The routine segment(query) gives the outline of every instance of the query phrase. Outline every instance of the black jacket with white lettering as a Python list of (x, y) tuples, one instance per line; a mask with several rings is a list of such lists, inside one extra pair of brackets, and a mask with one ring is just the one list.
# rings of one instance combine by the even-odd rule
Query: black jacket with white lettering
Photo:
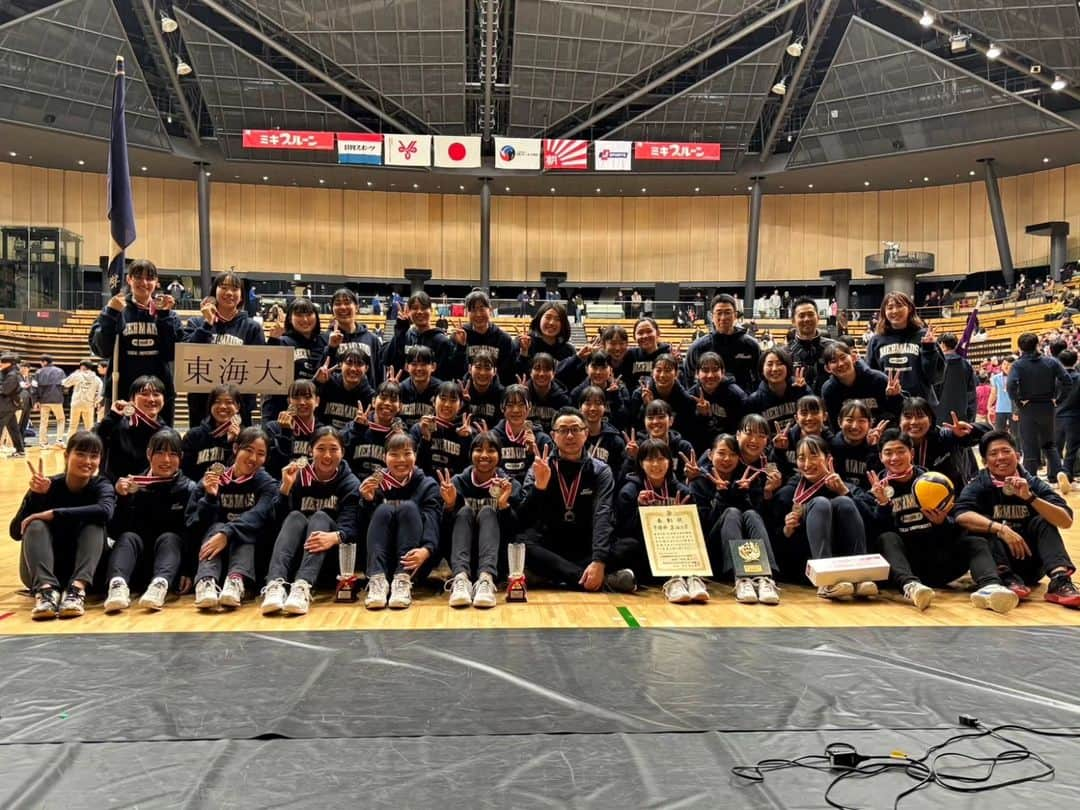
[[(89, 345), (94, 354), (108, 359), (107, 381), (112, 379), (114, 342), (120, 332), (120, 373), (118, 389), (121, 398), (127, 395), (131, 385), (139, 376), (154, 375), (165, 383), (167, 391), (166, 399), (171, 401), (174, 395), (173, 376), (170, 366), (173, 360), (176, 342), (182, 339), (181, 323), (175, 312), (170, 310), (159, 310), (152, 316), (148, 309), (139, 308), (129, 296), (126, 307), (120, 312), (105, 306), (90, 330)], [(106, 383), (104, 395), (107, 403), (111, 401), (111, 386)]]
[[(957, 500), (953, 515), (957, 517), (968, 512), (974, 512), (987, 518), (991, 521), (1003, 523), (1021, 535), (1027, 537), (1030, 521), (1039, 516), (1035, 509), (1016, 496), (1005, 496), (1003, 488), (995, 486), (988, 470), (983, 469), (964, 487)], [(1032, 476), (1022, 467), (1018, 467), (1015, 475), (1022, 476), (1028, 483), (1033, 495), (1067, 511), (1071, 517), (1073, 513), (1067, 502), (1042, 479)]]
[(705, 335), (694, 341), (686, 352), (683, 369), (683, 380), (692, 381), (696, 379), (698, 359), (702, 354), (709, 351), (716, 352), (723, 360), (726, 373), (731, 376), (742, 389), (747, 391), (752, 390), (757, 385), (760, 348), (756, 340), (748, 334), (745, 328), (736, 327), (731, 334), (726, 335), (715, 332)]
[(412, 324), (409, 318), (399, 318), (394, 322), (394, 333), (390, 340), (383, 344), (382, 357), (382, 365), (385, 370), (392, 367), (397, 371), (405, 368), (408, 358), (415, 349), (422, 346), (432, 349), (436, 367), (434, 374), (443, 379), (450, 379), (453, 375), (454, 369), (452, 360), (454, 349), (454, 344), (443, 330), (433, 327), (421, 333)]
[(361, 498), (360, 503), (361, 513), (369, 517), (380, 504), (387, 502), (413, 501), (418, 507), (422, 521), (420, 545), (434, 555), (438, 547), (441, 521), (443, 513), (443, 502), (438, 484), (434, 478), (427, 476), (418, 468), (414, 468), (413, 474), (403, 487), (397, 487), (386, 490), (376, 489), (373, 502)]
[(437, 471), (447, 469), (454, 474), (461, 472), (469, 464), (472, 433), (462, 437), (458, 432), (460, 421), (449, 427), (436, 426), (429, 439), (423, 439), (423, 432), (419, 423), (413, 425), (410, 432), (416, 447), (416, 465), (431, 477), (437, 477)]
[(385, 467), (385, 443), (393, 431), (380, 431), (352, 421), (342, 433), (345, 447), (344, 459), (354, 474), (361, 480), (372, 474), (377, 470)]
[[(125, 532), (135, 532), (145, 541), (152, 541), (163, 534), (172, 532), (184, 538), (187, 533), (185, 518), (186, 507), (197, 484), (181, 471), (175, 478), (169, 481), (143, 486), (136, 492), (125, 496), (117, 494), (117, 504), (109, 528), (110, 536), (117, 538)], [(149, 474), (145, 467), (140, 474)]]
[(132, 426), (130, 418), (118, 415), (110, 408), (104, 417), (94, 428), (105, 448), (101, 462), (101, 470), (113, 483), (121, 477), (140, 473), (147, 465), (146, 452), (150, 437), (160, 429), (169, 425), (162, 424), (157, 427), (141, 424)]
[(361, 379), (357, 386), (350, 389), (346, 388), (342, 374), (335, 371), (325, 383), (318, 384), (319, 405), (316, 414), (317, 422), (331, 426), (340, 431), (345, 430), (354, 420), (359, 407), (367, 408), (372, 404), (375, 394), (366, 377)]
[(932, 406), (937, 404), (936, 386), (940, 384), (945, 370), (943, 353), (936, 342), (922, 343), (926, 329), (911, 326), (901, 331), (887, 329), (885, 334), (873, 334), (867, 345), (865, 355), (869, 367), (880, 371), (901, 370), (901, 386), (908, 396), (924, 397)]
[(278, 491), (274, 504), (274, 517), (276, 525), (282, 523), (289, 513), (297, 511), (309, 518), (317, 511), (322, 511), (335, 522), (338, 531), (342, 532), (342, 543), (358, 543), (359, 501), (359, 481), (343, 460), (333, 479), (326, 481), (313, 480), (305, 485), (302, 481), (302, 474), (298, 474), (290, 493), (286, 495)]
[(270, 438), (270, 445), (266, 463), (266, 470), (275, 478), (279, 480), (282, 469), (291, 461), (302, 456), (311, 457), (311, 437), (316, 430), (323, 425), (315, 418), (313, 433), (301, 436), (295, 433), (293, 427), (284, 427), (277, 421), (270, 422), (263, 425), (264, 429)]
[(855, 378), (851, 386), (847, 386), (834, 376), (830, 376), (822, 387), (821, 395), (825, 403), (831, 427), (838, 428), (839, 413), (844, 402), (854, 399), (861, 399), (869, 405), (873, 420), (888, 419), (892, 421), (898, 420), (903, 402), (903, 395), (891, 397), (886, 394), (888, 378), (885, 373), (872, 369), (861, 360), (856, 360), (854, 364), (855, 370)]
[(227, 432), (216, 437), (211, 434), (219, 426), (212, 416), (208, 416), (201, 424), (187, 431), (183, 437), (181, 469), (186, 476), (195, 481), (201, 480), (207, 469), (212, 463), (220, 463), (228, 466), (233, 456), (233, 448)]
[(465, 376), (469, 363), (470, 351), (478, 347), (488, 347), (496, 353), (495, 365), (498, 378), (503, 385), (510, 385), (516, 382), (514, 374), (516, 366), (516, 357), (512, 337), (492, 322), (483, 334), (475, 330), (470, 324), (464, 327), (466, 342), (464, 346), (455, 342), (451, 362), (454, 378), (461, 378)]
[(267, 530), (271, 528), (275, 502), (278, 492), (278, 483), (261, 467), (250, 480), (239, 483), (232, 482), (220, 486), (218, 496), (205, 493), (201, 483), (193, 491), (186, 510), (186, 523), (194, 539), (201, 543), (210, 527), (216, 524), (231, 542), (253, 544), (265, 540), (271, 542)]
[(344, 333), (341, 342), (336, 349), (330, 346), (329, 341), (332, 331), (328, 330), (323, 332), (322, 337), (325, 343), (324, 355), (319, 360), (318, 365), (323, 365), (328, 354), (332, 359), (330, 365), (335, 365), (348, 351), (354, 349), (365, 355), (368, 359), (367, 381), (373, 388), (382, 382), (384, 378), (382, 358), (382, 340), (362, 323), (356, 323), (352, 332)]
[[(523, 481), (530, 470), (535, 457), (524, 444), (514, 442), (509, 439), (506, 430), (506, 420), (502, 419), (493, 429), (501, 443), (501, 458), (499, 466), (515, 479)], [(554, 452), (554, 443), (547, 433), (534, 431), (535, 439), (538, 452), (542, 454), (545, 446), (550, 446)]]
[(423, 391), (419, 391), (411, 377), (406, 377), (400, 386), (400, 400), (401, 408), (399, 416), (408, 428), (418, 423), (422, 415), (434, 415), (434, 404), (438, 389), (443, 381), (432, 376)]

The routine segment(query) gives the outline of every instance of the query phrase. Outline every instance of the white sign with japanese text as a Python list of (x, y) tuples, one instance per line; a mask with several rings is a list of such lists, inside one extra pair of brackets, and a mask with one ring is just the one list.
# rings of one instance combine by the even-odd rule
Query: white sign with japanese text
[(175, 348), (174, 379), (176, 390), (182, 392), (207, 393), (218, 384), (234, 384), (242, 394), (285, 394), (294, 379), (294, 360), (292, 348), (283, 346), (257, 346), (192, 343), (178, 343)]

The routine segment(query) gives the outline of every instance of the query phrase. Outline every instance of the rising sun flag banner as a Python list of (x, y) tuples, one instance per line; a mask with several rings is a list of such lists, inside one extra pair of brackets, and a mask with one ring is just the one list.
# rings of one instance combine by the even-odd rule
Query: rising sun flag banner
[(115, 293), (119, 291), (125, 276), (125, 250), (136, 240), (136, 231), (126, 132), (125, 109), (125, 83), (124, 60), (122, 56), (117, 56), (114, 83), (110, 142), (107, 181), (108, 191), (107, 216), (110, 222), (111, 245), (111, 258), (108, 272), (110, 285)]

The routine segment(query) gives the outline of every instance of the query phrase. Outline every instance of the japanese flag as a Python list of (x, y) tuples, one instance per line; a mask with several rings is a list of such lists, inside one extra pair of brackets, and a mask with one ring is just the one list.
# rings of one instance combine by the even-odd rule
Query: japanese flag
[(458, 168), (476, 168), (482, 166), (481, 155), (481, 136), (434, 136), (434, 163), (435, 167)]

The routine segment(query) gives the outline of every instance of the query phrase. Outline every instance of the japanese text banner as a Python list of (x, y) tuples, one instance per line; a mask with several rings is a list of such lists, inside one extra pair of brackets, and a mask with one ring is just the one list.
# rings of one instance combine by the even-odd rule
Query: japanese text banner
[(180, 343), (175, 346), (174, 378), (176, 389), (182, 392), (209, 393), (214, 386), (227, 383), (235, 385), (241, 393), (260, 394), (285, 394), (293, 381), (294, 363), (292, 348), (283, 346), (241, 346), (221, 344)]
[(278, 130), (250, 130), (244, 129), (242, 133), (242, 144), (244, 148), (287, 149), (312, 150), (333, 150), (335, 146), (335, 136), (334, 132)]
[(721, 145), (717, 143), (650, 142), (634, 142), (634, 160), (660, 160), (719, 161), (721, 157)]

